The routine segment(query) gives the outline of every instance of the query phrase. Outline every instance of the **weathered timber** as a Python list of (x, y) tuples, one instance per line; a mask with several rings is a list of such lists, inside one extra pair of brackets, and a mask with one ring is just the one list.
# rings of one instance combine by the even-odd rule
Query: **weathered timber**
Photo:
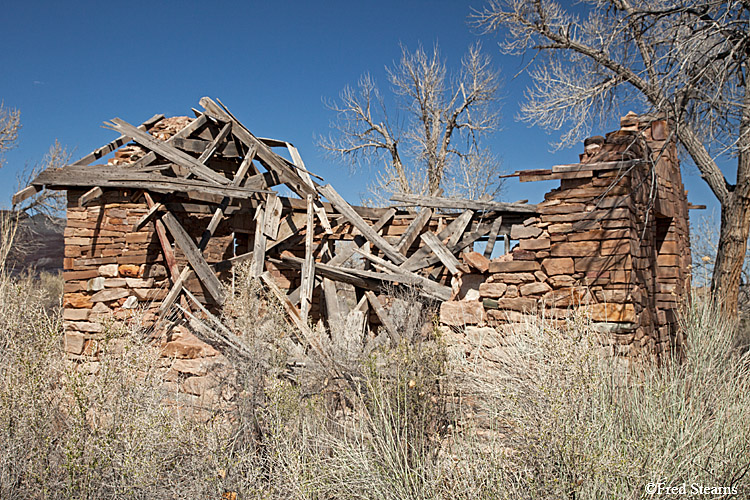
[(400, 202), (400, 206), (417, 206), (444, 209), (463, 209), (525, 213), (537, 213), (537, 206), (521, 203), (512, 203), (471, 200), (424, 196), (402, 193), (392, 195), (391, 200), (396, 202)]
[(41, 191), (44, 187), (42, 183), (42, 185), (31, 185), (26, 187), (13, 195), (12, 199), (12, 203), (14, 206), (22, 202)]
[(365, 295), (380, 321), (385, 328), (394, 344), (395, 345), (399, 345), (400, 337), (397, 330), (390, 317), (383, 307), (382, 304), (372, 291), (366, 291)]
[[(353, 244), (347, 246), (336, 254), (328, 263), (331, 265), (340, 265), (347, 261), (354, 253), (355, 249), (363, 249), (367, 242), (366, 238), (360, 236), (355, 238)], [(396, 214), (396, 209), (389, 209), (371, 228), (378, 233), (392, 218)]]
[(103, 188), (119, 188), (142, 189), (167, 194), (178, 192), (198, 191), (207, 194), (237, 198), (246, 198), (258, 193), (266, 193), (270, 191), (245, 187), (221, 186), (214, 183), (193, 179), (189, 180), (148, 172), (132, 172), (126, 168), (116, 167), (89, 167), (85, 168), (68, 166), (58, 169), (48, 169), (42, 172), (32, 181), (32, 185), (39, 187), (46, 185), (60, 187), (85, 187), (98, 186)]
[[(122, 134), (121, 136), (107, 144), (95, 150), (72, 164), (73, 165), (83, 166), (91, 164), (94, 161), (103, 157), (122, 146), (131, 140), (131, 137)], [(146, 130), (165, 118), (163, 114), (157, 114), (147, 120), (137, 127), (140, 130), (146, 131)]]
[[(438, 234), (438, 238), (441, 240), (451, 237), (455, 234), (461, 235), (473, 217), (473, 211), (465, 211)], [(400, 267), (405, 270), (413, 271), (426, 266), (418, 264), (431, 254), (429, 247), (422, 247), (413, 253)]]
[(342, 320), (342, 313), (340, 301), (339, 301), (335, 282), (328, 278), (323, 278), (322, 287), (324, 295), (327, 318), (329, 322), (338, 322)]
[(218, 151), (220, 145), (227, 137), (231, 131), (232, 125), (231, 123), (226, 123), (222, 128), (215, 138), (211, 141), (205, 151), (199, 156), (198, 161), (199, 163), (204, 164)]
[(305, 243), (305, 260), (302, 269), (300, 303), (300, 310), (302, 318), (306, 323), (312, 302), (312, 295), (314, 282), (315, 264), (313, 253), (314, 220), (313, 199), (312, 195), (307, 195), (307, 202), (306, 232)]
[(189, 155), (173, 147), (166, 142), (160, 141), (146, 133), (137, 129), (128, 123), (118, 118), (113, 118), (110, 127), (115, 130), (122, 131), (126, 134), (132, 136), (134, 140), (143, 146), (177, 164), (189, 169), (194, 175), (207, 181), (224, 185), (229, 184), (230, 181), (222, 175), (212, 170)]
[(433, 213), (432, 208), (423, 208), (408, 227), (405, 233), (401, 237), (396, 247), (399, 252), (406, 256), (408, 251), (422, 230), (429, 221)]
[(435, 234), (431, 232), (426, 232), (421, 235), (421, 238), (424, 243), (431, 248), (436, 257), (446, 266), (450, 273), (454, 275), (460, 272), (468, 272), (468, 269), (462, 264), (458, 260)]
[(441, 300), (449, 300), (451, 296), (451, 291), (450, 287), (445, 286), (412, 272), (403, 269), (385, 260), (368, 253), (359, 250), (355, 250), (358, 254), (391, 272), (398, 279), (407, 284), (415, 284), (419, 285), (432, 296)]
[(276, 240), (278, 235), (280, 218), (282, 211), (282, 203), (275, 194), (269, 195), (268, 196), (266, 204), (266, 212), (263, 227), (263, 231), (266, 237), (270, 238), (272, 240)]
[(251, 267), (251, 276), (256, 277), (261, 275), (265, 270), (265, 263), (266, 239), (262, 229), (265, 211), (262, 205), (259, 205), (256, 210), (255, 223), (253, 253), (253, 259)]
[(216, 302), (220, 305), (224, 303), (225, 299), (225, 295), (220, 282), (206, 262), (201, 252), (176, 218), (171, 213), (167, 212), (162, 215), (161, 219), (164, 223), (172, 235), (176, 244), (178, 245), (185, 255), (196, 274)]
[(343, 215), (348, 219), (350, 223), (360, 231), (364, 237), (381, 250), (393, 261), (400, 264), (406, 261), (405, 257), (381, 236), (376, 233), (368, 223), (364, 221), (342, 197), (329, 185), (326, 185), (319, 188), (319, 190), (336, 208)]
[(149, 222), (157, 215), (158, 211), (166, 209), (165, 205), (161, 203), (153, 203), (153, 202), (149, 204), (149, 208), (148, 212), (139, 219), (133, 226), (133, 231), (136, 232), (142, 228)]
[(257, 147), (257, 154), (260, 162), (270, 170), (275, 171), (295, 193), (300, 196), (305, 196), (309, 194), (317, 195), (314, 188), (309, 187), (295, 170), (288, 166), (285, 160), (270, 149), (267, 145), (260, 141), (230, 114), (208, 97), (202, 97), (200, 103), (206, 110), (207, 114), (221, 121), (233, 123), (233, 134), (248, 147)]
[(642, 162), (644, 160), (625, 160), (621, 161), (596, 162), (588, 163), (584, 163), (560, 165), (556, 165), (551, 168), (554, 173), (563, 172), (572, 172), (582, 170), (613, 170), (630, 168)]
[(484, 252), (484, 257), (490, 259), (495, 245), (499, 230), (502, 224), (502, 216), (499, 216), (493, 221), (486, 246)]

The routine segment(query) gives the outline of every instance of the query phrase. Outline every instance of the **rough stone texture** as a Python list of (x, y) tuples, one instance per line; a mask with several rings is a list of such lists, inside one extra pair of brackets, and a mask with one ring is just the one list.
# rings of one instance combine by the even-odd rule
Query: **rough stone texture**
[(554, 258), (544, 259), (541, 264), (544, 271), (548, 276), (566, 274), (572, 274), (575, 272), (573, 259), (569, 257), (565, 257), (563, 258)]
[(485, 297), (496, 298), (502, 297), (508, 287), (507, 283), (497, 282), (491, 283), (484, 283), (479, 286), (479, 292), (481, 297)]
[(519, 286), (519, 290), (522, 296), (539, 295), (545, 294), (551, 290), (551, 287), (545, 283), (539, 282), (535, 282)]
[(541, 234), (542, 230), (535, 226), (514, 225), (511, 227), (511, 231), (510, 238), (516, 240), (520, 240), (528, 238), (535, 238)]
[(477, 270), (481, 273), (484, 273), (488, 271), (490, 263), (489, 259), (485, 258), (483, 255), (476, 252), (467, 252), (461, 254), (462, 261), (466, 264), (472, 267)]
[(460, 302), (442, 302), (440, 309), (440, 322), (445, 325), (454, 326), (474, 325), (485, 323), (485, 311), (481, 302), (474, 302), (462, 301)]

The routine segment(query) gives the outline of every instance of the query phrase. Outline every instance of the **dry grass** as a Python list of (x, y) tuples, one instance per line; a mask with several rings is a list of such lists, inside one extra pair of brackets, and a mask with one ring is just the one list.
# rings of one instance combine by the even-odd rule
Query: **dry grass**
[[(520, 329), (508, 349), (506, 360), (493, 371), (473, 364), (469, 385), (458, 385), (439, 340), (420, 325), (400, 321), (403, 337), (418, 340), (381, 348), (346, 365), (349, 383), (336, 382), (292, 336), (277, 305), (242, 275), (225, 318), (255, 355), (231, 359), (240, 375), (234, 424), (195, 421), (178, 411), (162, 383), (158, 352), (131, 332), (111, 327), (107, 331), (99, 364), (66, 364), (61, 347), (62, 327), (58, 311), (49, 308), (51, 286), (29, 276), (12, 277), (2, 273), (0, 283), (0, 499), (55, 498), (219, 498), (223, 490), (237, 491), (240, 499), (298, 498), (303, 499), (640, 498), (648, 481), (737, 487), (743, 496), (750, 490), (750, 361), (735, 348), (736, 329), (708, 307), (695, 307), (683, 318), (689, 344), (684, 362), (631, 368), (625, 378), (622, 366), (607, 358), (585, 320), (561, 330), (540, 321)], [(458, 387), (482, 405), (463, 408), (451, 405)], [(494, 433), (473, 427), (469, 412), (489, 415)], [(290, 369), (291, 359), (308, 360), (299, 368)]]

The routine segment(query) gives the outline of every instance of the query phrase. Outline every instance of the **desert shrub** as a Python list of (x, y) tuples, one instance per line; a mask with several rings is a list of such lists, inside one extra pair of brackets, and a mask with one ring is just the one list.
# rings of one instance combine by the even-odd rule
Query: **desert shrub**
[(518, 330), (508, 350), (506, 362), (497, 374), (477, 373), (477, 389), (494, 408), (497, 421), (507, 437), (501, 445), (511, 448), (506, 460), (498, 462), (508, 498), (636, 498), (646, 495), (645, 485), (654, 481), (672, 485), (727, 486), (745, 492), (750, 485), (746, 472), (750, 461), (750, 358), (735, 349), (737, 328), (709, 305), (698, 304), (685, 313), (683, 325), (687, 339), (686, 358), (661, 363), (623, 364), (623, 360), (603, 354), (600, 336), (580, 320), (573, 328), (557, 328), (541, 320)]

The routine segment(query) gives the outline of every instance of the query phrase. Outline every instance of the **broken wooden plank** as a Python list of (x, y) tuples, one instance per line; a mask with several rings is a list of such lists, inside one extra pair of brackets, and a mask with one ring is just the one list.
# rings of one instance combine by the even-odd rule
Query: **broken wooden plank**
[(483, 254), (485, 258), (490, 259), (493, 251), (500, 228), (502, 224), (502, 216), (499, 216), (493, 221), (486, 246)]
[(200, 280), (214, 299), (220, 306), (225, 302), (225, 295), (220, 282), (212, 270), (205, 261), (201, 252), (176, 218), (170, 212), (166, 212), (160, 217), (172, 235), (176, 244), (182, 250), (191, 266)]
[(408, 251), (422, 230), (429, 221), (432, 215), (433, 211), (431, 208), (423, 208), (409, 226), (406, 231), (401, 237), (396, 247), (399, 252), (406, 256)]
[(345, 216), (350, 223), (359, 230), (366, 239), (383, 251), (386, 256), (396, 263), (401, 264), (407, 260), (404, 256), (381, 236), (374, 231), (370, 225), (360, 217), (348, 203), (337, 193), (331, 185), (326, 185), (319, 188), (320, 193), (324, 195), (334, 206), (341, 214)]
[(384, 326), (394, 345), (398, 345), (400, 341), (400, 336), (390, 317), (383, 307), (382, 304), (372, 291), (366, 291), (365, 296), (375, 312), (381, 323)]
[[(449, 247), (449, 251), (453, 254), (460, 252), (465, 248), (474, 243), (474, 242), (488, 234), (491, 228), (490, 224), (481, 224), (477, 230), (470, 233), (466, 233), (456, 245)], [(432, 253), (412, 263), (408, 266), (408, 270), (415, 272), (419, 270), (439, 262), (441, 261)]]
[[(211, 141), (200, 139), (171, 138), (168, 142), (177, 148), (187, 152), (202, 154), (203, 152), (207, 150)], [(225, 157), (234, 158), (242, 156), (241, 152), (237, 148), (234, 141), (228, 142), (218, 145), (217, 153), (218, 153)]]
[(575, 164), (556, 165), (551, 168), (554, 173), (563, 172), (571, 172), (583, 170), (614, 170), (624, 168), (628, 168), (643, 162), (643, 160), (638, 159), (636, 160), (610, 161), (604, 162), (581, 163)]
[[(172, 248), (167, 237), (165, 228), (161, 220), (154, 220), (155, 230), (163, 251), (165, 262), (166, 263), (171, 275), (173, 283), (176, 281), (179, 275), (176, 259)], [(149, 208), (149, 212), (156, 213), (154, 209), (157, 205), (148, 192), (144, 192), (143, 195)]]
[(57, 169), (48, 169), (42, 172), (32, 181), (32, 185), (40, 187), (45, 185), (59, 187), (87, 187), (98, 186), (104, 188), (119, 188), (142, 189), (154, 192), (169, 194), (176, 192), (198, 191), (203, 193), (244, 199), (258, 193), (269, 193), (269, 191), (237, 186), (220, 186), (214, 183), (193, 179), (188, 180), (149, 172), (135, 172), (123, 167), (68, 167)]
[(41, 191), (42, 191), (43, 187), (42, 185), (30, 185), (21, 190), (13, 195), (12, 200), (12, 204), (15, 206)]
[[(206, 124), (208, 118), (204, 115), (199, 113), (194, 120), (180, 130), (173, 136), (167, 139), (166, 143), (172, 145), (176, 145), (178, 140), (186, 138), (190, 136), (200, 128)], [(132, 164), (130, 168), (135, 169), (143, 168), (156, 160), (157, 156), (153, 151), (149, 151), (146, 155)]]
[(95, 186), (80, 197), (78, 201), (78, 207), (84, 207), (91, 202), (99, 198), (103, 195), (103, 191), (100, 186)]
[[(469, 211), (465, 211), (460, 215), (438, 234), (438, 237), (441, 241), (447, 238), (453, 238), (457, 233), (460, 238), (466, 227), (470, 222), (473, 216), (473, 212)], [(410, 256), (400, 267), (405, 270), (413, 271), (425, 266), (414, 267), (415, 264), (422, 261), (430, 255), (431, 251), (428, 247), (421, 247)], [(452, 246), (449, 240), (448, 247)]]
[(211, 99), (207, 97), (202, 97), (199, 103), (206, 109), (206, 113), (224, 122), (233, 122), (233, 135), (249, 147), (257, 147), (259, 161), (270, 170), (275, 171), (298, 196), (305, 197), (308, 193), (317, 196), (315, 189), (308, 186), (295, 170), (287, 165), (285, 160), (274, 152), (265, 144), (260, 141), (229, 113), (219, 106)]
[[(72, 164), (78, 166), (83, 166), (88, 165), (94, 161), (105, 156), (130, 141), (132, 138), (126, 135), (121, 135), (121, 136), (107, 144), (95, 150)], [(164, 118), (164, 114), (157, 114), (152, 117), (141, 124), (137, 128), (144, 131), (151, 127)]]
[[(331, 265), (340, 265), (347, 261), (354, 253), (354, 249), (363, 249), (367, 244), (367, 240), (362, 236), (357, 236), (351, 244), (345, 247), (335, 255), (328, 263)], [(392, 218), (396, 214), (396, 209), (389, 209), (371, 228), (378, 233)]]
[[(422, 286), (423, 289), (431, 295), (441, 300), (450, 300), (451, 294), (452, 293), (450, 287), (445, 286), (412, 272), (403, 269), (385, 260), (368, 253), (363, 252), (359, 250), (355, 250), (358, 254), (391, 272), (395, 278), (407, 284), (416, 284)], [(366, 271), (358, 271), (362, 273)]]
[(537, 209), (536, 205), (486, 201), (458, 199), (424, 196), (402, 193), (396, 193), (391, 198), (392, 201), (401, 202), (401, 206), (416, 206), (445, 209), (454, 209), (489, 210), (509, 212), (528, 213), (536, 213)]
[(313, 238), (315, 229), (314, 226), (314, 220), (313, 199), (312, 195), (307, 195), (307, 202), (306, 234), (305, 241), (305, 260), (302, 267), (301, 278), (300, 309), (303, 321), (307, 321), (308, 316), (312, 303), (312, 295), (314, 282), (315, 264), (313, 256)]
[(264, 235), (272, 240), (276, 240), (278, 235), (280, 218), (282, 211), (282, 204), (276, 194), (269, 194), (266, 203), (266, 212), (263, 227), (263, 231)]
[(342, 309), (341, 304), (338, 298), (336, 285), (335, 282), (327, 278), (323, 278), (322, 285), (325, 303), (327, 318), (329, 322), (340, 322), (342, 319)]
[(434, 233), (430, 232), (426, 232), (421, 235), (421, 238), (424, 243), (431, 248), (433, 252), (448, 270), (451, 274), (455, 275), (461, 272), (468, 272), (468, 269), (462, 264), (457, 259)]
[(118, 118), (113, 118), (108, 126), (115, 130), (122, 131), (126, 134), (132, 136), (133, 140), (143, 146), (177, 164), (189, 169), (194, 175), (207, 181), (225, 185), (230, 182), (227, 178), (207, 167), (188, 154), (173, 147), (168, 143), (161, 141), (146, 133), (137, 129), (130, 124)]
[(232, 125), (231, 123), (226, 123), (222, 128), (217, 135), (209, 144), (205, 151), (200, 155), (197, 161), (202, 164), (205, 164), (218, 150), (220, 144), (226, 139), (228, 135), (231, 131)]
[(263, 231), (264, 214), (265, 212), (263, 206), (259, 205), (256, 210), (255, 219), (254, 238), (253, 255), (253, 259), (250, 272), (252, 277), (259, 277), (265, 270), (265, 262), (266, 240)]

